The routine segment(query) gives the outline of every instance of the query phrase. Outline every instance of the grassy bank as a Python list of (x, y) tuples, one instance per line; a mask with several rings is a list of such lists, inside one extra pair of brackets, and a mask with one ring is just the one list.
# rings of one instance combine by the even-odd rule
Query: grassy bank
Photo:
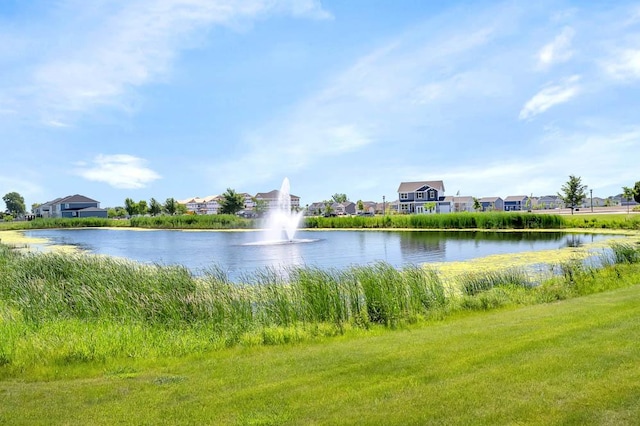
[[(0, 423), (13, 425), (54, 424), (98, 424), (417, 424), (484, 425), (507, 424), (636, 424), (640, 414), (640, 353), (637, 336), (640, 332), (640, 285), (604, 293), (547, 304), (489, 312), (471, 313), (429, 325), (412, 326), (391, 332), (380, 330), (346, 335), (321, 341), (273, 347), (239, 347), (182, 357), (128, 358), (98, 361), (75, 360), (21, 373), (18, 379), (0, 380)], [(84, 334), (89, 346), (93, 340), (90, 333)], [(623, 267), (621, 273), (634, 273)]]
[(459, 277), (456, 283), (444, 285), (438, 274), (432, 270), (411, 266), (399, 270), (383, 263), (334, 271), (303, 267), (288, 269), (286, 278), (268, 268), (244, 278), (242, 283), (231, 283), (223, 273), (214, 269), (197, 279), (183, 267), (147, 266), (116, 259), (83, 255), (18, 253), (0, 244), (0, 336), (0, 376), (8, 377), (44, 366), (73, 364), (79, 362), (104, 362), (125, 357), (150, 358), (202, 353), (230, 346), (253, 346), (300, 342), (362, 330), (400, 328), (428, 320), (445, 318), (463, 312), (550, 302), (634, 284), (640, 281), (640, 246), (627, 244), (614, 244), (612, 252), (602, 258), (603, 269), (588, 267), (579, 262), (566, 262), (555, 267), (555, 273), (544, 280), (517, 269), (469, 273)]
[[(332, 229), (486, 229), (490, 230), (507, 229), (529, 230), (578, 228), (640, 230), (640, 215), (604, 214), (557, 215), (520, 212), (493, 212), (471, 213), (459, 213), (408, 215), (319, 217), (305, 217), (300, 225), (302, 228), (317, 229), (321, 228)], [(126, 220), (92, 218), (70, 219), (38, 219), (28, 222), (0, 222), (0, 230), (6, 230), (82, 227), (132, 227), (162, 229), (249, 229), (261, 227), (263, 222), (259, 220), (246, 219), (231, 215), (178, 215), (173, 216), (137, 217)]]

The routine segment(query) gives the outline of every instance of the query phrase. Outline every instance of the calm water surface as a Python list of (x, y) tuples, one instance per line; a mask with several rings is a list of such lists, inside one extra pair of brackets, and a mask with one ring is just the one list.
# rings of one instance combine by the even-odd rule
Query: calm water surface
[(41, 230), (25, 231), (25, 236), (45, 238), (53, 244), (73, 245), (92, 253), (127, 258), (143, 263), (184, 265), (195, 273), (201, 273), (208, 268), (216, 266), (227, 272), (232, 279), (265, 267), (316, 266), (327, 268), (344, 268), (356, 264), (360, 265), (383, 261), (398, 267), (403, 265), (436, 262), (463, 261), (490, 255), (554, 249), (585, 244), (611, 238), (611, 235), (577, 234), (567, 234), (559, 232), (488, 232), (466, 231), (462, 232), (416, 231), (297, 231), (295, 239), (311, 241), (289, 244), (265, 245), (257, 244), (263, 236), (261, 231), (194, 231), (158, 230), (140, 231), (121, 229), (84, 229), (66, 230)]

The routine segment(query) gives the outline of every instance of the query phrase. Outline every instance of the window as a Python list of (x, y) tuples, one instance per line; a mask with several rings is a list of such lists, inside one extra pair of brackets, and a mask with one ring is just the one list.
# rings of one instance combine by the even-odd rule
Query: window
[(432, 200), (436, 198), (435, 191), (434, 189), (430, 189), (428, 195), (429, 193), (429, 199), (433, 199)]
[(417, 199), (424, 199), (424, 192), (417, 192)]
[(400, 198), (401, 200), (405, 200), (408, 199), (408, 194), (406, 193), (400, 193)]

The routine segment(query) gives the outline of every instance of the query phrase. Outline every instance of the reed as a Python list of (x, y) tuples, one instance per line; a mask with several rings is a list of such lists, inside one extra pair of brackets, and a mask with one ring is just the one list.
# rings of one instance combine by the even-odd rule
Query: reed
[(419, 229), (546, 229), (559, 229), (565, 226), (564, 219), (559, 215), (509, 212), (486, 212), (474, 213), (465, 212), (461, 213), (435, 214), (392, 215), (368, 217), (356, 216), (332, 217), (306, 217), (303, 225), (308, 228), (396, 228)]
[(149, 217), (143, 216), (134, 217), (130, 219), (131, 227), (162, 229), (242, 229), (253, 228), (257, 226), (256, 222), (252, 220), (239, 217), (235, 215), (165, 215)]
[(554, 267), (554, 275), (535, 286), (526, 271), (515, 269), (492, 273), (477, 272), (463, 276), (452, 286), (461, 292), (448, 292), (435, 271), (416, 266), (408, 266), (398, 269), (384, 262), (338, 270), (304, 266), (282, 271), (267, 268), (243, 277), (240, 283), (232, 283), (223, 271), (213, 268), (196, 277), (181, 266), (152, 266), (106, 257), (49, 253), (20, 253), (0, 244), (0, 348), (0, 370), (4, 366), (15, 372), (25, 367), (50, 363), (92, 362), (115, 357), (179, 356), (239, 344), (270, 344), (292, 342), (339, 334), (354, 327), (365, 329), (380, 326), (394, 328), (462, 310), (483, 310), (508, 305), (522, 305), (547, 302), (635, 284), (640, 277), (640, 245), (612, 245), (613, 261), (597, 269), (579, 262), (568, 262)]

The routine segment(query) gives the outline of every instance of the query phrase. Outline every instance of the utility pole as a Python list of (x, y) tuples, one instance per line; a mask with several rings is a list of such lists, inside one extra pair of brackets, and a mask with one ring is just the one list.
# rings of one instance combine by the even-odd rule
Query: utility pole
[(591, 211), (593, 214), (593, 189), (590, 189), (590, 193), (591, 207)]

